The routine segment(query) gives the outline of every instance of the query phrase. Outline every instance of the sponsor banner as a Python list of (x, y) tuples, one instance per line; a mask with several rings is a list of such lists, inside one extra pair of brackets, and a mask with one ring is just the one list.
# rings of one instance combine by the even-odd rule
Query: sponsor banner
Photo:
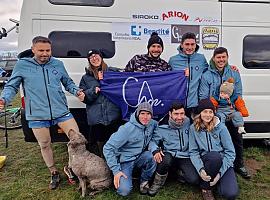
[(210, 27), (203, 27), (201, 31), (202, 36), (202, 43), (203, 49), (209, 50), (213, 50), (219, 46), (220, 38), (220, 31), (218, 27), (212, 27), (208, 26)]
[(182, 38), (182, 35), (187, 32), (193, 32), (196, 36), (196, 41), (199, 45), (200, 41), (200, 26), (196, 25), (182, 25), (172, 24), (171, 27), (171, 43), (180, 43)]
[(148, 41), (152, 32), (157, 32), (160, 37), (161, 37), (163, 41), (168, 43), (170, 42), (171, 32), (171, 26), (169, 25), (152, 24), (134, 23), (112, 23), (112, 40), (115, 41), (140, 41), (144, 42)]

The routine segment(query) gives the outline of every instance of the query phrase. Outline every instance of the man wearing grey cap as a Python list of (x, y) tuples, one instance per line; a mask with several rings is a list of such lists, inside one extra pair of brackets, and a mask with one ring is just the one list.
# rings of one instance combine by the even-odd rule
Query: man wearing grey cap
[(156, 168), (156, 163), (153, 158), (152, 153), (148, 149), (148, 145), (153, 135), (157, 128), (157, 122), (152, 119), (153, 114), (153, 110), (151, 105), (147, 102), (142, 102), (138, 107), (134, 113), (131, 116), (130, 120), (119, 128), (118, 131), (113, 134), (104, 146), (103, 150), (104, 156), (106, 160), (108, 165), (112, 171), (114, 176), (114, 185), (117, 190), (117, 193), (122, 196), (127, 196), (131, 191), (133, 186), (132, 183), (132, 173), (134, 168), (138, 168), (141, 169), (140, 184), (140, 194), (147, 194), (148, 192), (149, 186), (148, 182), (151, 178)]

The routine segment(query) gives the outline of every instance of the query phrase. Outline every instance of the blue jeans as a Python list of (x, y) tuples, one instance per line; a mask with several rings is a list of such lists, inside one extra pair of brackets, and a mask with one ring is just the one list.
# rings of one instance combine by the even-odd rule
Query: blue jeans
[(118, 189), (117, 188), (117, 193), (122, 196), (127, 196), (131, 191), (133, 187), (132, 182), (132, 174), (133, 170), (135, 167), (141, 169), (140, 183), (151, 180), (156, 168), (156, 162), (154, 161), (152, 153), (148, 151), (144, 151), (136, 160), (128, 162), (121, 163), (121, 170), (127, 177), (128, 178), (121, 177), (120, 180), (120, 185)]

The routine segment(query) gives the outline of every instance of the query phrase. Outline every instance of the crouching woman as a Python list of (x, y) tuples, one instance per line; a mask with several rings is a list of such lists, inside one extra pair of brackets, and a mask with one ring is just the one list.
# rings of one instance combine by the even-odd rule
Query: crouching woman
[(213, 200), (215, 199), (212, 192), (213, 187), (217, 186), (218, 193), (227, 199), (231, 200), (236, 198), (238, 194), (238, 186), (235, 174), (233, 168), (233, 164), (235, 157), (235, 152), (230, 135), (225, 125), (221, 123), (218, 118), (214, 115), (215, 111), (213, 104), (209, 99), (204, 99), (199, 102), (198, 109), (198, 115), (194, 119), (194, 123), (190, 128), (189, 147), (190, 157), (193, 164), (201, 178), (200, 186), (202, 190), (203, 199), (208, 200)]

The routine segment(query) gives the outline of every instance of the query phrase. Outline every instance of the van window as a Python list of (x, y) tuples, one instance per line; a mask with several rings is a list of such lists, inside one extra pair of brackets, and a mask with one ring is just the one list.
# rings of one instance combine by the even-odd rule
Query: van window
[(104, 58), (112, 58), (115, 53), (115, 43), (112, 39), (111, 33), (107, 32), (92, 32), (58, 31), (54, 31), (49, 34), (49, 38), (52, 42), (52, 54), (54, 57), (65, 58), (86, 58), (89, 50), (94, 49), (98, 49), (102, 50), (104, 54)]
[(270, 35), (247, 35), (243, 40), (243, 58), (242, 62), (244, 67), (254, 69), (270, 69)]
[(84, 6), (88, 6), (105, 7), (110, 7), (114, 4), (114, 0), (79, 0), (81, 1), (75, 0), (49, 0), (50, 3), (60, 5), (67, 5)]

